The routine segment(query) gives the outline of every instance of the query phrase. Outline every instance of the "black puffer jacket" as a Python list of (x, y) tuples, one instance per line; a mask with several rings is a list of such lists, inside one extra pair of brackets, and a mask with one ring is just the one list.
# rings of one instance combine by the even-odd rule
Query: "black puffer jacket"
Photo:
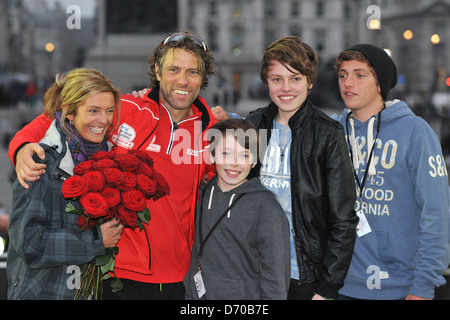
[[(307, 99), (298, 111), (290, 118), (289, 123), (292, 133), (292, 139), (290, 152), (293, 229), (301, 284), (311, 283), (319, 281), (317, 293), (323, 296), (332, 298), (337, 296), (337, 292), (342, 286), (351, 261), (356, 234), (356, 227), (358, 219), (354, 210), (355, 198), (355, 186), (352, 169), (342, 126), (319, 110)], [(268, 106), (257, 110), (249, 114), (247, 118), (255, 124), (264, 138), (264, 133), (263, 129), (267, 129), (267, 145), (270, 138), (273, 123), (278, 111), (277, 106), (273, 102)], [(259, 176), (260, 163), (251, 171), (251, 176)], [(264, 150), (259, 154), (264, 155)]]

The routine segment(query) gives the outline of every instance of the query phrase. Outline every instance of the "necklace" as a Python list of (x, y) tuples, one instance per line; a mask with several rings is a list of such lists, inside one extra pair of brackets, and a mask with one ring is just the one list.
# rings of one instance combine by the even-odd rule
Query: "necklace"
[(280, 145), (279, 144), (280, 152), (281, 161), (283, 161), (285, 155), (285, 151), (288, 145), (290, 145), (291, 139), (291, 137), (285, 144), (283, 147)]
[[(281, 162), (283, 162), (286, 150), (288, 146), (290, 146), (292, 138), (292, 137), (289, 133), (289, 138), (286, 143), (285, 142), (283, 146), (282, 144), (282, 140), (281, 138), (282, 136), (287, 137), (286, 132), (287, 131), (283, 130), (284, 126), (283, 127), (279, 127), (283, 125), (281, 125), (274, 121), (274, 127), (278, 132), (277, 139), (278, 137), (278, 145), (280, 152), (280, 156)], [(282, 131), (285, 131), (283, 135), (282, 132)]]

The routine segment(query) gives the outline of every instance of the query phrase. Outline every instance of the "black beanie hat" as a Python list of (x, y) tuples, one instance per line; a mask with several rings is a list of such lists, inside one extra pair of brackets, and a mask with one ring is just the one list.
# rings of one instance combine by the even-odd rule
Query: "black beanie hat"
[(384, 101), (386, 101), (390, 88), (394, 88), (397, 83), (397, 72), (396, 67), (391, 57), (387, 54), (385, 50), (369, 44), (360, 44), (350, 47), (345, 51), (352, 50), (361, 52), (368, 59), (375, 71), (377, 78), (381, 91), (381, 95)]

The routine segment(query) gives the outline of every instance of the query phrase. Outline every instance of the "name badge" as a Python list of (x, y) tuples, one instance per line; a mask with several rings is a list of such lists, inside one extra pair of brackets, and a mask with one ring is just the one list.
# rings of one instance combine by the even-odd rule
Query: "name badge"
[(359, 219), (359, 222), (357, 226), (357, 234), (360, 238), (361, 237), (371, 232), (372, 231), (368, 222), (363, 211), (361, 210), (360, 210), (356, 212), (356, 213)]
[(194, 282), (196, 286), (197, 292), (200, 299), (206, 292), (206, 291), (201, 274), (201, 270), (194, 275)]

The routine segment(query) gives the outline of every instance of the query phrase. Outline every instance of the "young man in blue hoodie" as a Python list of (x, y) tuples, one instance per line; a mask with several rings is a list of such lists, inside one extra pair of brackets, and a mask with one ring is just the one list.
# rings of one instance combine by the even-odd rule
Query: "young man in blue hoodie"
[(334, 116), (345, 127), (354, 172), (357, 191), (356, 210), (360, 219), (352, 262), (343, 287), (340, 291), (340, 298), (375, 299), (433, 299), (435, 288), (445, 284), (443, 274), (449, 264), (449, 208), (448, 175), (439, 140), (431, 128), (422, 118), (415, 116), (403, 100), (386, 101), (388, 91), (396, 85), (397, 75), (395, 64), (385, 51), (374, 46), (362, 44), (354, 46), (342, 52), (337, 59), (336, 66), (341, 95), (346, 107), (342, 116)]

